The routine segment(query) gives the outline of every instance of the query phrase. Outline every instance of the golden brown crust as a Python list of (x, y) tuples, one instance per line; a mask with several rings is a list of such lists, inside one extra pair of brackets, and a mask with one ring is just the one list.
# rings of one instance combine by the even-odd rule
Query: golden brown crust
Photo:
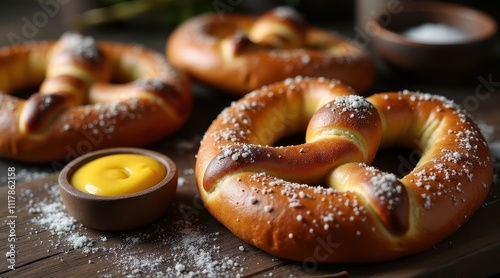
[(217, 15), (203, 15), (190, 19), (178, 27), (170, 36), (166, 48), (167, 56), (174, 66), (185, 69), (194, 77), (210, 85), (236, 95), (242, 95), (259, 87), (299, 75), (303, 76), (335, 78), (361, 92), (367, 90), (375, 78), (374, 66), (366, 51), (358, 47), (351, 41), (334, 33), (308, 26), (288, 13), (278, 10), (271, 11), (258, 18), (242, 15), (226, 14), (221, 18)]
[[(322, 79), (296, 78), (264, 87), (249, 94), (223, 111), (209, 128), (201, 143), (196, 162), (196, 177), (201, 196), (208, 210), (233, 233), (248, 242), (276, 256), (293, 260), (309, 262), (364, 263), (390, 260), (426, 250), (456, 231), (480, 207), (486, 196), (492, 181), (492, 159), (487, 145), (478, 128), (458, 106), (443, 97), (413, 92), (384, 93), (365, 98), (353, 95), (344, 85)], [(412, 148), (422, 154), (420, 161), (410, 173), (400, 178), (395, 175), (368, 166), (379, 146), (403, 146)], [(270, 147), (283, 136), (306, 130), (307, 124), (306, 143), (287, 147)]]
[[(73, 34), (65, 34), (58, 42), (39, 42), (0, 48), (0, 125), (0, 156), (17, 160), (30, 161), (68, 161), (89, 151), (118, 146), (146, 146), (175, 131), (187, 120), (191, 109), (191, 93), (187, 76), (169, 65), (161, 55), (141, 46), (110, 42), (96, 42), (91, 38)], [(25, 100), (9, 95), (24, 89), (30, 89), (39, 87), (39, 91)]]

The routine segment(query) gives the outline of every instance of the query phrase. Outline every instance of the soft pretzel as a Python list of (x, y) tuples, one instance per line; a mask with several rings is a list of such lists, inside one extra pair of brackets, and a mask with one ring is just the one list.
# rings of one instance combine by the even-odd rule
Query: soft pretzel
[[(58, 42), (37, 42), (0, 48), (0, 134), (0, 156), (23, 161), (46, 161), (69, 160), (89, 151), (111, 147), (126, 146), (144, 146), (152, 143), (178, 129), (189, 117), (191, 106), (191, 93), (187, 76), (170, 66), (161, 55), (141, 46), (107, 42), (97, 42), (92, 38), (73, 33), (66, 33)], [(25, 100), (10, 94), (38, 87), (38, 91)]]
[(375, 73), (373, 65), (366, 51), (345, 38), (328, 31), (308, 26), (296, 11), (288, 7), (278, 7), (257, 18), (249, 15), (226, 14), (222, 15), (208, 14), (195, 17), (180, 25), (170, 36), (166, 48), (167, 56), (174, 66), (187, 70), (194, 77), (210, 85), (236, 95), (241, 95), (265, 85), (280, 81), (297, 75), (336, 78), (349, 85), (358, 91), (365, 91), (373, 82)]
[[(196, 177), (201, 197), (210, 213), (236, 235), (246, 241), (276, 256), (287, 259), (307, 262), (364, 263), (390, 260), (428, 249), (458, 229), (481, 205), (488, 193), (492, 180), (492, 158), (486, 143), (477, 127), (465, 113), (451, 101), (439, 96), (410, 92), (383, 93), (364, 98), (353, 94), (341, 83), (324, 79), (296, 78), (271, 85), (250, 93), (224, 110), (210, 126), (201, 143), (196, 162)], [(402, 177), (369, 166), (379, 147), (407, 146), (421, 153), (421, 158), (413, 170)], [(285, 136), (306, 131), (305, 143), (286, 147), (272, 147), (275, 142)]]

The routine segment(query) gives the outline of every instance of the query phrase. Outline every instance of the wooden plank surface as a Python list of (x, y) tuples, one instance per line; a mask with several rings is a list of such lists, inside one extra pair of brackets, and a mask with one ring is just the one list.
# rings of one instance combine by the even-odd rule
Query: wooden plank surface
[[(13, 274), (29, 277), (41, 277), (55, 274), (65, 276), (78, 274), (101, 275), (177, 275), (176, 266), (185, 266), (184, 274), (191, 272), (205, 274), (281, 276), (323, 275), (347, 271), (351, 277), (385, 276), (466, 276), (471, 274), (487, 276), (500, 271), (498, 260), (500, 256), (500, 222), (498, 218), (500, 211), (500, 190), (496, 184), (487, 201), (473, 217), (456, 233), (429, 251), (410, 257), (387, 263), (357, 266), (335, 265), (307, 265), (277, 259), (239, 240), (208, 214), (196, 197), (190, 185), (191, 181), (179, 188), (178, 200), (163, 218), (151, 225), (140, 230), (121, 233), (100, 232), (82, 227), (77, 223), (70, 229), (59, 234), (51, 234), (50, 223), (40, 224), (39, 220), (59, 212), (62, 218), (68, 217), (62, 207), (49, 213), (38, 210), (50, 205), (61, 204), (57, 187), (57, 175), (52, 175), (45, 178), (18, 185), (16, 189), (17, 196), (15, 217), (16, 251), (16, 271), (10, 271), (4, 267), (1, 276)], [(9, 224), (4, 221), (0, 228), (0, 234), (5, 235), (9, 233)], [(9, 215), (4, 204), (0, 211), (1, 216)], [(8, 252), (5, 242), (1, 245), (0, 251), (4, 254)], [(7, 195), (6, 188), (1, 188), (0, 195), (3, 199)], [(80, 246), (71, 238), (81, 238), (84, 243)]]
[[(462, 228), (432, 249), (417, 255), (386, 263), (353, 266), (345, 265), (310, 265), (282, 260), (269, 255), (245, 243), (234, 236), (204, 210), (197, 193), (192, 172), (199, 140), (216, 115), (234, 99), (194, 83), (194, 110), (188, 122), (178, 133), (148, 148), (167, 154), (175, 160), (185, 184), (178, 188), (177, 201), (162, 219), (140, 230), (123, 233), (105, 233), (85, 228), (69, 220), (68, 230), (57, 234), (51, 233), (50, 222), (41, 224), (41, 220), (68, 221), (56, 188), (57, 172), (63, 164), (30, 164), (0, 159), (0, 254), (9, 253), (10, 220), (15, 220), (15, 270), (10, 270), (7, 256), (0, 260), (0, 277), (50, 277), (143, 276), (176, 276), (183, 266), (182, 274), (198, 273), (202, 276), (215, 275), (238, 276), (330, 276), (347, 273), (351, 277), (485, 277), (500, 272), (500, 194), (499, 173), (500, 142), (499, 41), (497, 37), (494, 57), (481, 69), (466, 78), (457, 78), (455, 85), (432, 84), (395, 75), (379, 67), (378, 78), (369, 93), (408, 89), (444, 95), (462, 105), (481, 123), (497, 156), (495, 172), (495, 183), (486, 202)], [(163, 53), (168, 32), (163, 25), (130, 24), (123, 28), (87, 29), (88, 34), (100, 39), (139, 43)], [(0, 17), (0, 33), (20, 33), (25, 23), (24, 16), (30, 19), (41, 11), (38, 2), (17, 4), (5, 2), (2, 10), (5, 16)], [(66, 29), (60, 13), (37, 31), (32, 40), (57, 39)], [(8, 167), (15, 167), (17, 175), (14, 214), (8, 212), (6, 180)], [(325, 26), (352, 38), (358, 34), (351, 22), (334, 21)], [(400, 150), (384, 154), (395, 163)], [(1, 36), (0, 46), (12, 43), (7, 36)], [(41, 212), (42, 207), (49, 211)]]
[[(171, 276), (195, 274), (202, 276), (212, 275), (245, 276), (303, 276), (347, 274), (351, 277), (442, 276), (488, 276), (500, 272), (500, 218), (500, 187), (496, 178), (486, 202), (472, 218), (457, 232), (430, 250), (417, 255), (386, 263), (353, 266), (347, 265), (328, 265), (306, 264), (281, 260), (245, 243), (233, 235), (205, 211), (198, 195), (193, 174), (196, 153), (201, 136), (217, 113), (232, 100), (224, 97), (212, 99), (199, 96), (195, 104), (195, 111), (188, 124), (189, 128), (184, 128), (177, 134), (150, 148), (168, 154), (177, 163), (182, 183), (178, 188), (176, 202), (162, 219), (140, 230), (121, 233), (102, 232), (88, 229), (71, 220), (64, 210), (57, 189), (57, 173), (27, 182), (16, 184), (14, 212), (9, 214), (7, 202), (0, 202), (0, 215), (3, 219), (0, 225), (0, 254), (9, 253), (10, 220), (15, 220), (15, 271), (8, 269), (9, 261), (2, 259), (1, 277), (88, 276), (122, 276), (126, 275), (149, 276)], [(500, 98), (495, 94), (488, 102), (481, 103), (481, 109), (472, 112), (490, 131), (488, 137), (495, 143), (500, 137), (500, 112), (497, 107)], [(379, 157), (386, 161), (397, 162), (398, 150), (380, 151)], [(70, 221), (74, 225), (64, 226), (68, 229), (57, 234), (49, 225), (58, 222)], [(9, 189), (3, 185), (0, 189), (0, 198), (6, 201)], [(495, 170), (495, 178), (500, 174), (500, 167), (497, 160)], [(498, 144), (491, 144), (493, 149), (497, 153)], [(16, 171), (24, 170), (16, 165)]]

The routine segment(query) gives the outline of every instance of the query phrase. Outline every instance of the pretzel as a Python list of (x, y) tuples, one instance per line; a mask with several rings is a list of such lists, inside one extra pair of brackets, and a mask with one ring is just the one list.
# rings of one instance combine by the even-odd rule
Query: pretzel
[[(253, 91), (224, 110), (211, 125), (203, 138), (197, 156), (195, 172), (200, 194), (208, 211), (238, 237), (278, 257), (303, 262), (365, 263), (391, 260), (428, 249), (458, 229), (481, 205), (488, 193), (492, 180), (492, 158), (487, 145), (478, 128), (464, 112), (451, 101), (439, 96), (409, 91), (377, 94), (366, 98), (352, 94), (346, 86), (336, 81), (297, 77)], [(413, 171), (401, 177), (370, 166), (379, 147), (406, 146), (422, 154)], [(306, 131), (305, 143), (290, 146), (272, 147), (281, 137)]]
[[(57, 42), (37, 42), (0, 48), (0, 134), (0, 157), (36, 162), (70, 160), (74, 157), (93, 150), (122, 146), (146, 146), (175, 131), (186, 121), (191, 109), (191, 94), (188, 77), (168, 64), (161, 55), (141, 46), (109, 42), (96, 42), (92, 37), (86, 37), (73, 33), (66, 33)], [(25, 100), (10, 94), (38, 87), (39, 91), (31, 95)]]
[(169, 38), (166, 49), (167, 56), (174, 66), (184, 69), (194, 77), (209, 85), (235, 95), (242, 95), (259, 87), (299, 75), (332, 78), (339, 79), (360, 92), (365, 91), (373, 83), (375, 72), (373, 64), (366, 51), (340, 35), (308, 25), (294, 9), (287, 7), (278, 7), (258, 17), (234, 14), (215, 15), (209, 14), (193, 17), (176, 28)]

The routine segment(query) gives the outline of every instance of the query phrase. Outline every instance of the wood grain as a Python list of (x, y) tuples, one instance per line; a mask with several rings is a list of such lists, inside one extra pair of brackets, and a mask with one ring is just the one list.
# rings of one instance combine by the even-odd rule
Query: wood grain
[[(177, 163), (179, 175), (184, 181), (184, 185), (178, 187), (176, 202), (162, 219), (142, 229), (125, 233), (113, 233), (96, 231), (79, 226), (64, 235), (53, 235), (46, 226), (32, 223), (40, 214), (30, 213), (30, 209), (39, 207), (42, 202), (55, 203), (62, 201), (50, 189), (57, 184), (57, 172), (44, 178), (17, 184), (16, 189), (15, 219), (16, 249), (16, 271), (8, 270), (8, 260), (2, 259), (0, 277), (91, 276), (123, 276), (127, 275), (148, 276), (177, 276), (175, 266), (181, 264), (185, 266), (184, 274), (209, 270), (211, 274), (231, 276), (307, 276), (330, 277), (340, 276), (359, 277), (422, 277), (489, 276), (500, 272), (498, 260), (500, 255), (500, 186), (496, 179), (486, 202), (470, 220), (454, 234), (430, 250), (420, 254), (391, 262), (366, 265), (323, 265), (298, 263), (279, 259), (247, 244), (234, 236), (205, 210), (199, 198), (193, 174), (195, 155), (204, 132), (219, 112), (234, 99), (222, 96), (212, 97), (208, 95), (196, 95), (194, 111), (186, 126), (177, 133), (150, 148), (168, 155)], [(470, 112), (494, 131), (488, 136), (497, 142), (500, 137), (500, 111), (497, 107), (500, 100), (499, 94), (492, 94), (488, 101), (483, 101), (478, 109)], [(379, 152), (375, 164), (387, 170), (397, 170), (399, 155), (407, 156), (408, 152), (393, 149)], [(9, 233), (7, 203), (2, 201), (0, 205), (0, 254), (6, 254), (8, 250), (7, 237)], [(94, 240), (90, 248), (74, 248), (66, 241), (68, 237), (76, 234)], [(37, 168), (37, 165), (21, 165), (2, 160), (2, 166), (15, 165), (17, 170)], [(0, 199), (6, 201), (8, 188), (3, 185), (0, 189)], [(496, 161), (495, 177), (500, 176), (500, 164)]]
[[(74, 231), (61, 236), (53, 235), (43, 226), (31, 221), (40, 215), (29, 212), (30, 208), (37, 207), (41, 202), (52, 203), (61, 201), (50, 190), (57, 182), (57, 174), (42, 179), (16, 185), (16, 218), (16, 271), (7, 270), (4, 260), (0, 275), (6, 277), (14, 274), (20, 277), (67, 276), (82, 274), (93, 276), (134, 274), (144, 276), (160, 274), (175, 276), (175, 266), (180, 263), (188, 266), (195, 260), (199, 260), (202, 253), (210, 254), (212, 263), (233, 260), (240, 266), (221, 270), (215, 273), (233, 276), (307, 276), (340, 275), (348, 273), (350, 277), (359, 277), (382, 276), (386, 277), (407, 276), (465, 276), (474, 275), (487, 276), (500, 272), (500, 264), (496, 261), (500, 254), (500, 222), (498, 218), (500, 211), (500, 186), (494, 185), (486, 202), (474, 216), (457, 232), (432, 249), (420, 254), (398, 260), (393, 262), (359, 266), (339, 265), (320, 265), (296, 263), (275, 258), (241, 241), (207, 213), (197, 196), (193, 175), (189, 173), (195, 158), (190, 153), (180, 165), (180, 174), (186, 179), (186, 184), (179, 187), (176, 202), (162, 219), (142, 229), (125, 233), (101, 232), (78, 226)], [(78, 234), (93, 239), (92, 251), (86, 253), (84, 248), (73, 249), (65, 240), (69, 235)], [(179, 245), (188, 236), (194, 236), (209, 244), (192, 243), (201, 249), (183, 256), (178, 255), (186, 252), (186, 245)], [(1, 237), (0, 253), (5, 254), (8, 250), (5, 236)], [(5, 235), (10, 231), (7, 222), (3, 221), (0, 227), (0, 234)], [(144, 258), (145, 266), (137, 266), (130, 258)], [(1, 205), (0, 214), (5, 219), (8, 214), (6, 205)], [(202, 271), (207, 265), (200, 267), (186, 267), (186, 271)], [(1, 187), (0, 193), (1, 199), (6, 199), (7, 187)], [(161, 258), (160, 264), (151, 266), (154, 258)], [(137, 243), (130, 242), (135, 238), (139, 239)], [(181, 229), (192, 229), (190, 233)], [(108, 240), (102, 241), (103, 235)]]

